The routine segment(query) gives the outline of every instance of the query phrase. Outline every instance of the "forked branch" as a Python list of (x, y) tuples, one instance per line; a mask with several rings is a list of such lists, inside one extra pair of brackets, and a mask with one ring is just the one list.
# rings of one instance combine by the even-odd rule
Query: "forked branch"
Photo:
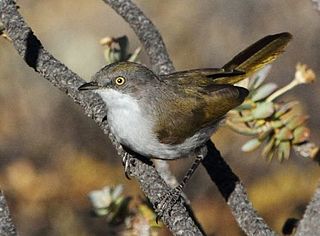
[[(213, 181), (215, 183), (229, 205), (234, 216), (239, 225), (247, 235), (275, 235), (275, 233), (271, 230), (260, 216), (258, 216), (247, 196), (245, 189), (237, 177), (223, 159), (219, 152), (210, 140), (207, 145), (208, 149), (208, 154), (202, 163)], [(156, 28), (152, 23), (136, 5), (130, 0), (112, 1), (114, 0), (102, 0), (107, 3), (120, 15), (128, 22), (138, 36), (143, 45), (149, 45), (145, 47), (152, 63), (161, 64), (164, 72), (172, 72), (173, 67), (166, 50), (165, 45), (160, 34)], [(164, 62), (157, 62), (158, 58), (168, 58), (168, 61)], [(153, 43), (147, 42), (150, 38)], [(161, 57), (154, 53), (160, 53)], [(150, 37), (143, 37), (147, 35)]]

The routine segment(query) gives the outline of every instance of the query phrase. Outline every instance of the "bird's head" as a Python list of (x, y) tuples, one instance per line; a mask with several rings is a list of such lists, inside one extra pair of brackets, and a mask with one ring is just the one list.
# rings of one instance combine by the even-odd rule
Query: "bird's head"
[(131, 95), (129, 96), (137, 97), (141, 96), (142, 92), (147, 90), (149, 86), (156, 86), (156, 84), (160, 82), (157, 76), (150, 70), (146, 67), (140, 64), (131, 62), (119, 62), (108, 65), (104, 67), (93, 76), (92, 81), (81, 85), (78, 89), (82, 91), (85, 90), (92, 90), (100, 94), (107, 93), (111, 91), (115, 91), (121, 94)]

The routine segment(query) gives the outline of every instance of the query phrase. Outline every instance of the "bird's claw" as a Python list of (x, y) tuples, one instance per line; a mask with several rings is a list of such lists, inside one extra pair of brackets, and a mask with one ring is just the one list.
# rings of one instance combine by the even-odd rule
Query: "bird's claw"
[(131, 172), (130, 169), (131, 159), (131, 155), (129, 153), (125, 153), (122, 159), (122, 162), (124, 166), (124, 169), (126, 178), (130, 179)]

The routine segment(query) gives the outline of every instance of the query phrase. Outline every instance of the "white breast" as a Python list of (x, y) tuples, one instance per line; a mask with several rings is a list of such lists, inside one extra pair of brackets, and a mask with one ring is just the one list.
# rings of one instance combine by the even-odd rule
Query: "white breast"
[(163, 144), (159, 142), (156, 136), (152, 133), (154, 122), (154, 120), (146, 115), (147, 113), (143, 112), (138, 104), (138, 101), (130, 96), (112, 89), (104, 89), (97, 92), (102, 98), (106, 104), (108, 109), (107, 117), (111, 132), (113, 133), (119, 142), (136, 152), (144, 156), (165, 159), (174, 159), (189, 154), (195, 148), (208, 140), (213, 130), (212, 128), (200, 131), (191, 137), (186, 139), (182, 144), (174, 145)]

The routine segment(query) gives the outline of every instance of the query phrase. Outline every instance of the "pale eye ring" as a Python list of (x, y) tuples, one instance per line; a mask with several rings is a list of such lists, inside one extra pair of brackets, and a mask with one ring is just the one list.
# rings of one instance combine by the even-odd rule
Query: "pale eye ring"
[(126, 81), (126, 79), (124, 77), (120, 76), (118, 77), (116, 77), (115, 80), (116, 85), (120, 86), (124, 84)]

